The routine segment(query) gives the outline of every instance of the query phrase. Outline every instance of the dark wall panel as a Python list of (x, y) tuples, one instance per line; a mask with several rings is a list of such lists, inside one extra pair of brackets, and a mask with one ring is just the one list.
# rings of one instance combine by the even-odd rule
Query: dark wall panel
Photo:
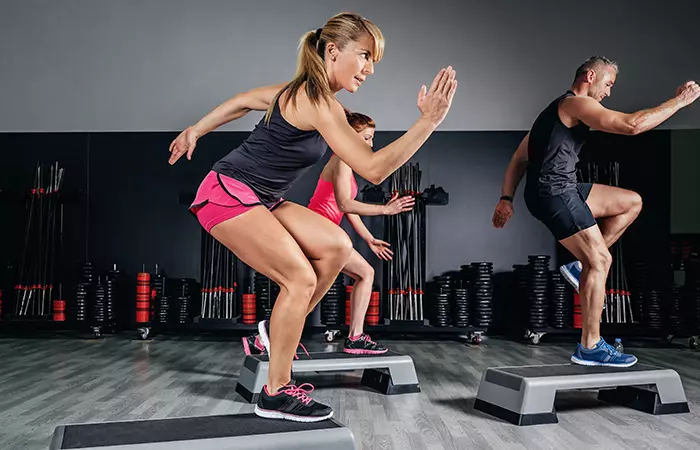
[[(24, 203), (17, 201), (16, 193), (30, 188), (36, 160), (57, 161), (67, 169), (65, 190), (71, 200), (66, 204), (65, 235), (68, 267), (72, 270), (87, 258), (98, 267), (109, 269), (114, 262), (128, 275), (139, 271), (144, 263), (151, 272), (157, 262), (169, 276), (199, 278), (201, 227), (189, 213), (182, 197), (193, 194), (213, 163), (244, 140), (248, 133), (217, 132), (201, 139), (191, 161), (183, 160), (173, 166), (168, 165), (168, 147), (176, 133), (126, 133), (0, 134), (0, 148), (5, 156), (0, 169), (0, 187), (3, 191), (0, 251), (1, 261), (15, 261), (19, 258), (24, 222)], [(515, 215), (505, 229), (494, 229), (491, 224), (493, 209), (500, 194), (503, 173), (513, 152), (522, 138), (524, 132), (437, 132), (411, 160), (421, 164), (424, 188), (434, 183), (450, 193), (450, 205), (429, 207), (427, 227), (427, 274), (429, 278), (474, 261), (493, 261), (496, 272), (510, 270), (513, 264), (526, 262), (529, 254), (555, 252), (555, 243), (545, 228), (529, 215), (522, 200), (522, 184), (515, 199)], [(584, 150), (582, 160), (616, 158), (621, 164), (621, 185), (639, 191), (645, 202), (643, 213), (626, 235), (631, 252), (643, 249), (660, 253), (667, 249), (669, 227), (669, 132), (652, 132), (632, 138), (619, 136), (597, 135)], [(287, 193), (286, 198), (306, 206), (328, 155), (314, 167)], [(380, 280), (381, 265), (363, 242), (357, 242), (357, 248), (375, 267)], [(376, 237), (382, 237), (383, 217), (363, 218)], [(379, 131), (375, 139), (377, 149), (397, 138), (400, 133)], [(342, 226), (355, 238), (354, 233), (345, 221)], [(360, 188), (368, 184), (358, 177)]]

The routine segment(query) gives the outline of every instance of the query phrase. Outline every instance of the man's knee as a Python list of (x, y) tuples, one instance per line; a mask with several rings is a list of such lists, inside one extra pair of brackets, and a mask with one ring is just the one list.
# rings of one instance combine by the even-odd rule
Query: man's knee
[(590, 270), (600, 272), (607, 273), (612, 263), (612, 257), (605, 245), (597, 245), (591, 255), (589, 256), (588, 261), (584, 261), (584, 265), (586, 262)]
[(632, 192), (630, 196), (630, 209), (638, 214), (641, 211), (643, 203), (642, 197), (637, 193), (636, 192)]

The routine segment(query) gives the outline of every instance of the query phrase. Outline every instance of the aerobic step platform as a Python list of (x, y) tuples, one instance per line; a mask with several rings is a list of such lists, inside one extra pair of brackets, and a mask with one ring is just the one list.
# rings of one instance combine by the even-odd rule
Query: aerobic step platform
[(530, 425), (554, 423), (558, 422), (554, 406), (556, 391), (588, 389), (599, 389), (598, 399), (608, 403), (626, 406), (655, 415), (690, 412), (679, 375), (673, 370), (647, 365), (637, 364), (629, 368), (593, 367), (572, 364), (489, 368), (483, 373), (474, 407), (479, 410), (490, 414), (517, 425)]
[(261, 418), (252, 413), (251, 414), (228, 415), (145, 420), (67, 425), (59, 426), (55, 429), (50, 450), (76, 449), (85, 450), (279, 450), (355, 450), (354, 436), (350, 430), (332, 419), (313, 423), (303, 423)]
[[(299, 354), (299, 359), (293, 361), (292, 371), (296, 374), (305, 372), (344, 371), (363, 369), (362, 384), (388, 395), (421, 392), (412, 357), (389, 351), (381, 355), (355, 355), (342, 352), (324, 352), (310, 353), (310, 358), (305, 354)], [(269, 367), (269, 355), (246, 355), (235, 390), (250, 403), (255, 403), (267, 380)]]

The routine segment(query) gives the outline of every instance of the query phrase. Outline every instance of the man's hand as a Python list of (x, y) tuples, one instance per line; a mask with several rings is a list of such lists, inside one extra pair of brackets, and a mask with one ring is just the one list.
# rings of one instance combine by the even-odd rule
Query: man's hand
[(679, 98), (684, 106), (687, 106), (691, 104), (700, 97), (700, 87), (693, 81), (688, 81), (681, 86), (677, 89), (676, 94), (677, 98)]
[(511, 217), (514, 213), (514, 209), (511, 201), (502, 199), (497, 203), (492, 220), (494, 227), (499, 228), (503, 228), (503, 227)]

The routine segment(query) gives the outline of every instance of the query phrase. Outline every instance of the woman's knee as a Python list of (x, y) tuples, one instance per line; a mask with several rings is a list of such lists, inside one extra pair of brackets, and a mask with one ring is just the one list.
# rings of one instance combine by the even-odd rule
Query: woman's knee
[(353, 249), (353, 245), (351, 240), (347, 234), (341, 230), (331, 241), (331, 244), (328, 245), (326, 249), (327, 253), (332, 257), (342, 259), (343, 261), (347, 261)]
[(360, 266), (358, 272), (357, 270), (358, 281), (363, 280), (369, 281), (373, 281), (375, 273), (374, 268), (368, 263), (366, 262)]
[(279, 284), (281, 289), (285, 289), (292, 298), (298, 298), (311, 299), (316, 289), (317, 283), (317, 277), (311, 264), (298, 264), (283, 273)]

